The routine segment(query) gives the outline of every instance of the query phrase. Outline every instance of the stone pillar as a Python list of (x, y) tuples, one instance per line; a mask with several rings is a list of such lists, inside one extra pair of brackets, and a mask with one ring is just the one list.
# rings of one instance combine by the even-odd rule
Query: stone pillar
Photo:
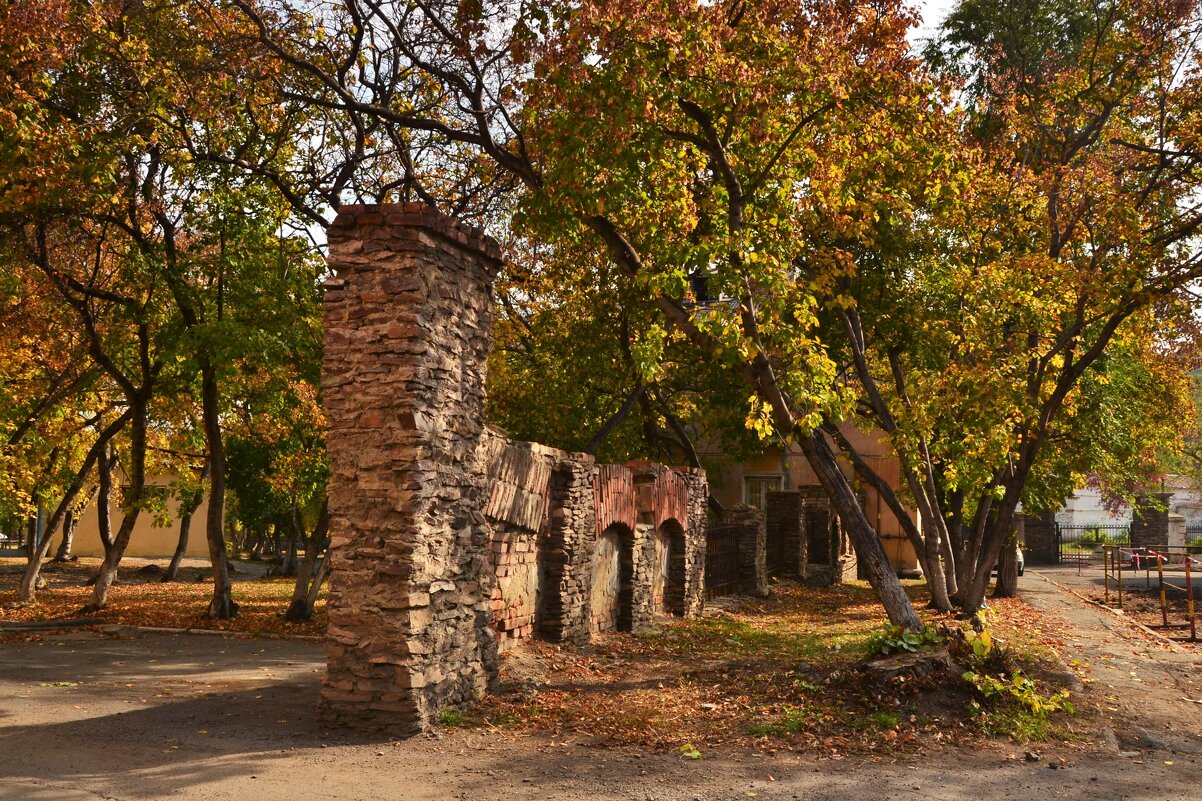
[(550, 526), (546, 556), (549, 584), (558, 589), (544, 601), (541, 634), (553, 642), (587, 643), (590, 637), (590, 603), (592, 588), (592, 554), (597, 532), (594, 485), (597, 469), (590, 459), (560, 462), (552, 476)]
[(698, 616), (703, 612), (705, 587), (706, 533), (708, 529), (708, 504), (709, 490), (705, 472), (699, 469), (679, 468), (674, 471), (687, 487), (687, 524), (685, 530), (685, 597), (684, 616), (690, 619)]
[(1133, 510), (1130, 537), (1132, 547), (1152, 547), (1168, 545), (1169, 501), (1172, 493), (1153, 493), (1140, 499)]
[(1049, 511), (1034, 515), (1021, 514), (1019, 518), (1018, 534), (1023, 548), (1025, 561), (1030, 564), (1043, 565), (1053, 565), (1059, 563), (1059, 553), (1056, 533), (1055, 512)]
[(328, 669), (320, 705), (327, 722), (377, 730), (412, 732), (423, 728), (442, 707), (460, 704), (484, 692), (495, 674), (496, 642), (489, 625), (490, 571), (487, 564), (488, 529), (481, 514), (483, 479), (473, 465), (483, 428), (485, 364), (491, 346), (492, 280), (501, 261), (497, 244), (419, 204), (343, 206), (329, 232), (330, 265), (337, 276), (328, 282), (325, 303), (324, 401), (328, 420), (331, 585), (329, 598)]
[(726, 510), (723, 522), (740, 526), (741, 532), (739, 541), (740, 589), (743, 594), (755, 597), (767, 597), (769, 593), (766, 563), (766, 529), (763, 514), (755, 507), (744, 505), (737, 505)]

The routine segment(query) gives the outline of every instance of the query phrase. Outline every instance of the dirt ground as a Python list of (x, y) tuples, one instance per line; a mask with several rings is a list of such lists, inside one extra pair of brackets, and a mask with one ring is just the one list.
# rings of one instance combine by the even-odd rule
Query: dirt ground
[(642, 801), (737, 799), (969, 799), (1178, 799), (1198, 797), (1202, 774), (1199, 706), (1202, 669), (1198, 654), (1169, 649), (1107, 612), (1093, 608), (1062, 589), (1069, 576), (1031, 571), (1021, 584), (1026, 600), (1068, 622), (1063, 653), (1085, 679), (1084, 700), (1099, 707), (1116, 732), (1102, 727), (1088, 742), (1039, 746), (1039, 761), (1024, 760), (1025, 747), (1003, 741), (973, 751), (948, 748), (914, 756), (833, 759), (745, 750), (706, 754), (704, 759), (589, 746), (581, 740), (475, 729), (397, 742), (368, 740), (322, 729), (313, 714), (324, 664), (321, 646), (310, 642), (153, 633), (119, 636), (80, 631), (0, 647), (0, 800), (157, 799), (434, 799), (632, 799)]

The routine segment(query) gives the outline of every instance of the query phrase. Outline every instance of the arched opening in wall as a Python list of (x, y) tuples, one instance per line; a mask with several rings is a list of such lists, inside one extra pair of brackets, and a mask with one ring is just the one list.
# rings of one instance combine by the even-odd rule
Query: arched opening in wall
[(653, 589), (655, 608), (676, 616), (683, 616), (685, 611), (685, 533), (682, 525), (676, 519), (667, 519), (659, 528), (656, 539), (656, 568)]
[(614, 523), (607, 527), (597, 539), (592, 560), (592, 587), (590, 607), (593, 631), (631, 631), (633, 627), (634, 534), (626, 525)]

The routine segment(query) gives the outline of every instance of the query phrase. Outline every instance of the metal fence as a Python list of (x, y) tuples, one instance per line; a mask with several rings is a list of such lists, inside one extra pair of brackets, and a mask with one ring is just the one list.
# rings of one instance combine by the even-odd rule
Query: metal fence
[(1130, 541), (1130, 524), (1095, 524), (1069, 525), (1057, 524), (1056, 529), (1058, 555), (1060, 563), (1089, 561), (1106, 546), (1128, 545)]
[(739, 591), (739, 539), (745, 527), (738, 524), (726, 524), (720, 523), (711, 525), (707, 532), (705, 570), (705, 595), (707, 599), (734, 594)]

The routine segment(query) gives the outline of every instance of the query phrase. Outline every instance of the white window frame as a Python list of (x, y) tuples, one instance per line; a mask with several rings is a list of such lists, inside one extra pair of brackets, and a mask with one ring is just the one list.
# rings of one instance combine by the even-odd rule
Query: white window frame
[[(783, 488), (784, 476), (779, 473), (753, 473), (743, 475), (742, 488), (742, 498), (745, 505), (753, 506), (766, 513), (767, 500), (765, 495), (770, 491), (779, 491)], [(751, 482), (766, 482), (773, 481), (775, 486), (765, 486), (760, 492), (760, 498), (759, 503), (753, 503), (750, 490)]]

